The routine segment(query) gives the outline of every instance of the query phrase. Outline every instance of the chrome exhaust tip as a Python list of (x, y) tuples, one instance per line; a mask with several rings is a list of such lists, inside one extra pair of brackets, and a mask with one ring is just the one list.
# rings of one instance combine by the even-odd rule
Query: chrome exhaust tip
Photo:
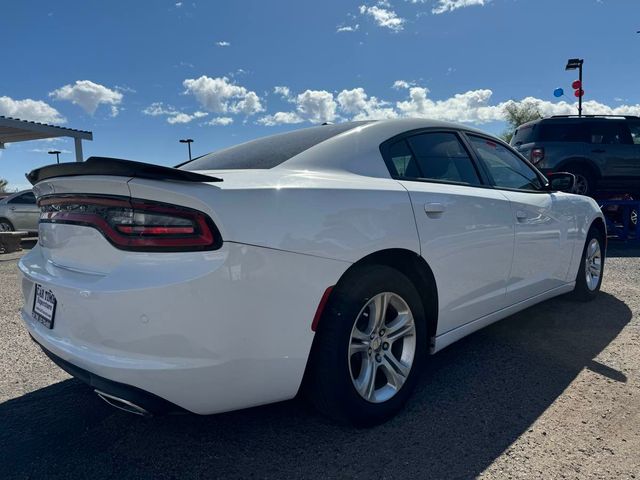
[(140, 406), (128, 400), (120, 398), (115, 396), (96, 389), (95, 392), (100, 398), (110, 405), (121, 410), (134, 414), (146, 417), (151, 417), (152, 413)]

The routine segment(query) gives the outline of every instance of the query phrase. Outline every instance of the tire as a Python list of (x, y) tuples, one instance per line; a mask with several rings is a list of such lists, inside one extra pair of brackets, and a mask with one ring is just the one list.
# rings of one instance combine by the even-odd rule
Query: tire
[(4, 218), (0, 218), (0, 232), (10, 232), (15, 230), (11, 222), (8, 220)]
[(588, 196), (590, 196), (594, 194), (596, 190), (596, 180), (595, 176), (591, 171), (591, 170), (580, 165), (569, 165), (566, 169), (567, 172), (572, 173), (576, 178), (573, 193)]
[[(372, 265), (359, 268), (347, 274), (333, 291), (319, 324), (312, 350), (306, 384), (306, 392), (317, 408), (325, 415), (339, 422), (360, 426), (376, 425), (390, 419), (402, 408), (414, 388), (426, 356), (427, 337), (424, 309), (418, 292), (410, 280), (397, 270), (386, 266)], [(375, 310), (382, 305), (384, 299), (387, 303), (386, 316), (378, 327), (373, 326), (376, 322)], [(404, 319), (404, 329), (398, 330), (400, 318)], [(410, 314), (401, 317), (399, 311)], [(413, 320), (413, 331), (410, 324), (411, 316)], [(399, 336), (403, 330), (407, 336)]]
[[(574, 298), (581, 301), (590, 301), (594, 299), (600, 290), (603, 277), (606, 252), (604, 247), (605, 243), (603, 235), (598, 229), (591, 227), (588, 233), (580, 262), (580, 267), (576, 279), (576, 284), (573, 293)], [(599, 274), (597, 280), (592, 273), (588, 271), (587, 266), (592, 265), (592, 271), (598, 271), (597, 263), (599, 263)], [(599, 252), (599, 261), (592, 260), (598, 255), (592, 255), (596, 252)], [(593, 249), (595, 244), (597, 244), (597, 249)]]

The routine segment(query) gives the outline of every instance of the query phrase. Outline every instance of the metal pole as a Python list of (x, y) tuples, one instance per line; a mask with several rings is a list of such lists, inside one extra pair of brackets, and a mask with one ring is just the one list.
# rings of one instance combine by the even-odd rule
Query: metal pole
[(189, 158), (190, 162), (192, 160), (191, 147), (191, 142), (186, 143), (188, 144), (188, 148)]
[(75, 152), (76, 162), (81, 162), (83, 161), (82, 140), (79, 138), (74, 138), (75, 148)]
[(579, 67), (579, 73), (580, 91), (581, 95), (577, 98), (579, 98), (579, 107), (578, 105), (579, 117), (583, 116), (582, 115), (582, 95), (583, 87), (582, 83), (583, 75), (583, 63), (581, 60)]
[(56, 154), (57, 164), (61, 163), (59, 161), (59, 152), (56, 152)]

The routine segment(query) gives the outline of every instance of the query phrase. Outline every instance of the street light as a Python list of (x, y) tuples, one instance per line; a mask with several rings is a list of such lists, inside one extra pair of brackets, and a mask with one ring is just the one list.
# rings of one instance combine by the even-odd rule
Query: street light
[(49, 153), (47, 154), (55, 154), (56, 156), (56, 160), (58, 164), (60, 163), (59, 160), (59, 154), (62, 152), (57, 150), (52, 150), (47, 152)]
[(578, 69), (579, 73), (579, 80), (571, 85), (575, 87), (575, 94), (578, 98), (579, 103), (578, 108), (579, 118), (582, 114), (582, 98), (584, 94), (582, 87), (583, 65), (584, 59), (573, 58), (568, 60), (565, 69), (566, 71)]
[(188, 145), (188, 149), (189, 159), (190, 161), (192, 159), (191, 150), (191, 143), (195, 141), (194, 140), (189, 138), (190, 139), (180, 139), (179, 142), (181, 143), (185, 143)]

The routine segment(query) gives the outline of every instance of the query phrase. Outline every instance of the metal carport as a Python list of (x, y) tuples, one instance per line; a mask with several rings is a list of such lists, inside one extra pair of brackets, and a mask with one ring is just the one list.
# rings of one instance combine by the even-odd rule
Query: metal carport
[(0, 148), (4, 148), (4, 144), (8, 143), (42, 139), (60, 137), (69, 137), (74, 139), (75, 149), (75, 157), (77, 162), (83, 162), (82, 140), (93, 140), (92, 132), (79, 130), (12, 118), (8, 117), (0, 116)]

